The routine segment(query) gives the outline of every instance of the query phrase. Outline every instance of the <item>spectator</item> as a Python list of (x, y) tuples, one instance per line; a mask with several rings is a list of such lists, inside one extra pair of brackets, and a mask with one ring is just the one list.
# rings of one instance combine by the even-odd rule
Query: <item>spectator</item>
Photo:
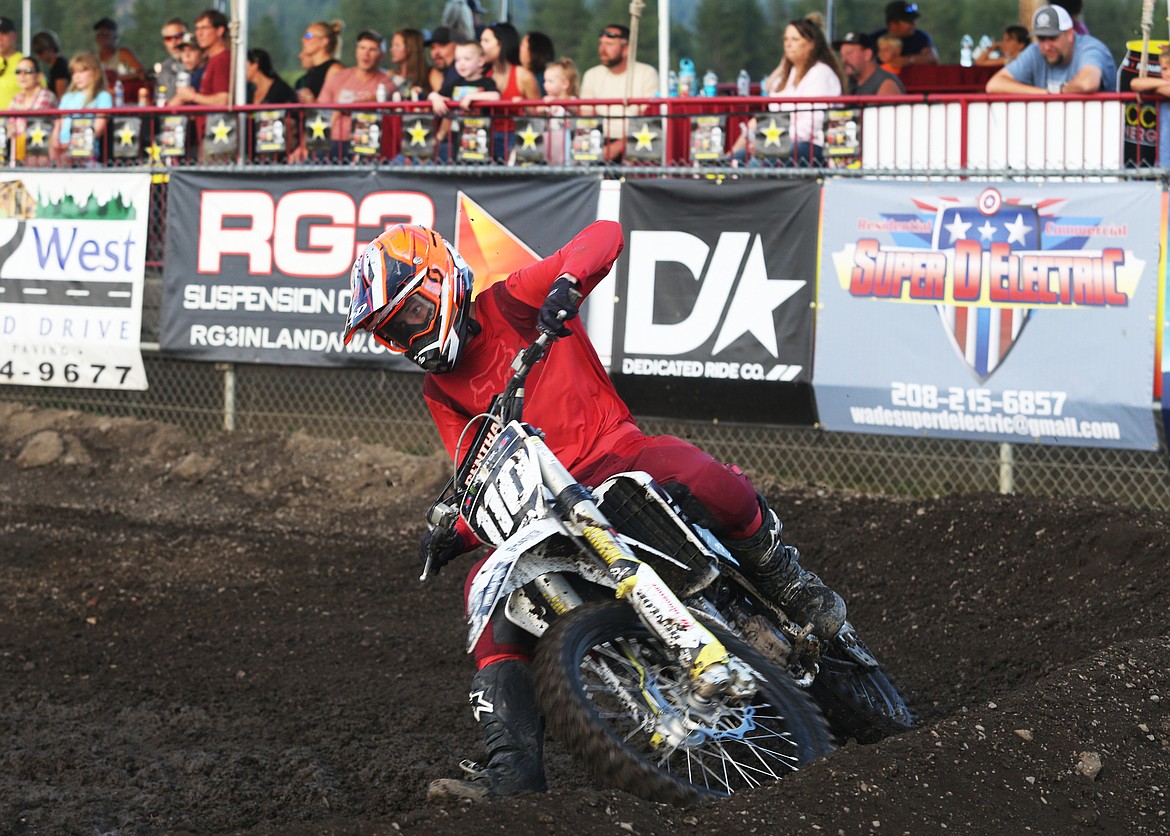
[(271, 105), (297, 103), (296, 91), (275, 72), (270, 55), (265, 49), (254, 48), (247, 51), (246, 78), (250, 88), (250, 103)]
[[(1158, 57), (1161, 72), (1160, 77), (1150, 76), (1135, 78), (1130, 81), (1130, 90), (1140, 93), (1153, 93), (1166, 99), (1170, 99), (1170, 45), (1164, 46)], [(1163, 100), (1158, 105), (1158, 149), (1157, 164), (1164, 168), (1170, 166), (1170, 102)]]
[(52, 30), (43, 30), (33, 36), (30, 44), (31, 50), (47, 73), (47, 86), (54, 94), (55, 100), (59, 100), (68, 88), (71, 78), (67, 62), (61, 54), (62, 50), (59, 38)]
[(7, 109), (12, 98), (18, 90), (19, 86), (15, 70), (19, 61), (23, 56), (16, 48), (18, 35), (14, 22), (8, 17), (0, 16), (0, 110)]
[(894, 75), (900, 75), (902, 64), (901, 58), (902, 40), (894, 35), (885, 35), (876, 38), (877, 52), (880, 68)]
[(538, 91), (541, 96), (545, 96), (544, 76), (545, 68), (555, 57), (554, 45), (550, 37), (540, 32), (533, 31), (523, 35), (520, 46), (520, 64), (531, 72), (536, 79)]
[[(207, 9), (196, 18), (194, 30), (195, 41), (205, 54), (206, 64), (198, 85), (176, 90), (177, 103), (210, 106), (230, 104), (231, 98), (231, 79), (230, 75), (231, 57), (226, 41), (227, 19), (219, 10)], [(201, 126), (204, 119), (198, 120)]]
[(425, 45), (429, 47), (432, 66), (429, 72), (430, 91), (435, 92), (441, 89), (447, 79), (454, 81), (454, 63), (456, 44), (448, 27), (440, 26), (434, 29)]
[(1062, 6), (1041, 6), (1032, 17), (1032, 33), (1036, 41), (1022, 51), (1018, 57), (997, 72), (986, 84), (986, 93), (1026, 95), (1047, 94), (1086, 94), (1112, 90), (1115, 83), (1115, 62), (1106, 45), (1091, 35), (1076, 35), (1070, 15)]
[(178, 86), (179, 76), (184, 70), (181, 54), (182, 49), (181, 44), (185, 35), (189, 34), (186, 22), (177, 16), (164, 23), (161, 29), (161, 37), (168, 56), (157, 65), (156, 74), (156, 96), (161, 89), (168, 100), (173, 95)]
[[(13, 97), (8, 111), (29, 111), (56, 108), (58, 100), (56, 94), (42, 86), (41, 71), (35, 59), (25, 56), (20, 58), (15, 69), (19, 90)], [(9, 137), (14, 141), (14, 158), (18, 163), (26, 160), (25, 149), (27, 123), (26, 119), (19, 117), (8, 119)], [(48, 162), (43, 158), (35, 158), (38, 166)]]
[[(784, 56), (780, 63), (764, 82), (764, 94), (788, 98), (813, 98), (823, 100), (841, 95), (843, 74), (841, 67), (820, 26), (807, 19), (792, 20), (785, 29), (783, 41)], [(823, 167), (823, 157), (825, 106), (819, 103), (797, 105), (790, 102), (779, 105), (780, 110), (793, 111), (789, 130), (793, 141), (792, 158), (786, 165)], [(748, 130), (738, 138), (732, 149), (733, 156), (744, 149), (750, 136), (755, 135), (755, 119), (748, 121)]]
[(1083, 21), (1083, 0), (1054, 0), (1053, 5), (1062, 6), (1069, 14), (1070, 18), (1072, 18), (1074, 31), (1079, 35), (1089, 35), (1090, 32), (1087, 26)]
[(299, 99), (302, 103), (310, 104), (316, 101), (326, 81), (345, 67), (337, 58), (343, 24), (340, 20), (330, 23), (319, 21), (309, 25), (302, 37), (302, 47), (299, 56), (302, 67), (306, 72), (293, 84)]
[(98, 57), (111, 85), (117, 81), (142, 81), (146, 79), (146, 70), (132, 49), (118, 44), (118, 24), (110, 17), (102, 17), (93, 27)]
[(486, 13), (485, 9), (475, 0), (447, 0), (441, 15), (441, 24), (449, 29), (452, 37), (455, 41), (473, 40), (479, 38), (482, 33), (482, 28), (478, 23), (478, 15)]
[(188, 97), (198, 91), (206, 68), (206, 57), (203, 50), (192, 33), (185, 33), (181, 38), (179, 45), (180, 69), (176, 75), (174, 85), (168, 105), (174, 106), (186, 103)]
[[(108, 109), (113, 107), (113, 99), (108, 89), (107, 78), (97, 54), (90, 52), (79, 52), (68, 62), (71, 73), (71, 85), (58, 104), (61, 110), (80, 110), (87, 107), (98, 109)], [(55, 121), (50, 140), (50, 153), (54, 160), (63, 164), (74, 159), (70, 153), (71, 143), (75, 140), (72, 130), (74, 117), (62, 116)], [(102, 115), (93, 118), (91, 154), (99, 150), (99, 143), (105, 134), (108, 119)], [(88, 119), (92, 114), (80, 114)]]
[[(329, 76), (320, 92), (318, 102), (323, 104), (330, 103), (346, 104), (376, 100), (378, 84), (391, 85), (391, 78), (379, 68), (385, 49), (385, 42), (381, 35), (371, 30), (366, 30), (358, 34), (355, 46), (355, 66), (341, 70)], [(349, 159), (352, 134), (352, 112), (338, 110), (333, 113), (331, 124), (331, 135), (335, 160)]]
[[(428, 95), (432, 109), (438, 115), (447, 116), (453, 105), (465, 109), (476, 101), (495, 100), (499, 99), (498, 89), (494, 81), (483, 74), (485, 59), (484, 51), (481, 42), (471, 40), (458, 43), (455, 48), (454, 79), (446, 81), (441, 89)], [(450, 144), (448, 140), (452, 132), (452, 121), (444, 118), (436, 132), (440, 161), (450, 160)]]
[(875, 58), (872, 41), (866, 34), (858, 32), (850, 32), (833, 45), (839, 52), (848, 82), (848, 94), (860, 96), (887, 95), (904, 95), (905, 90), (899, 78), (894, 74), (880, 68)]
[(390, 60), (393, 66), (390, 75), (394, 87), (400, 92), (403, 99), (416, 99), (425, 91), (429, 91), (429, 71), (426, 64), (424, 38), (423, 34), (417, 29), (406, 28), (397, 31), (392, 37), (390, 47)]
[[(549, 62), (545, 69), (545, 100), (549, 102), (577, 98), (579, 94), (578, 72), (574, 61), (567, 56)], [(552, 104), (547, 108), (550, 118), (547, 139), (547, 149), (549, 163), (555, 165), (564, 163), (568, 157), (567, 150), (571, 142), (571, 132), (566, 127), (564, 118), (570, 111), (565, 105)]]
[(917, 3), (895, 0), (885, 6), (886, 28), (873, 33), (871, 37), (876, 40), (887, 34), (898, 37), (902, 41), (901, 55), (896, 65), (899, 69), (910, 64), (923, 65), (937, 64), (938, 56), (929, 34), (917, 28), (917, 20), (920, 14)]
[[(629, 50), (629, 28), (620, 24), (609, 24), (603, 28), (599, 36), (598, 56), (601, 63), (585, 72), (581, 85), (581, 97), (585, 99), (624, 99), (627, 95), (627, 78)], [(607, 162), (620, 162), (624, 156), (626, 128), (626, 117), (642, 112), (640, 106), (600, 105), (589, 110), (604, 117), (606, 140), (603, 156)], [(647, 98), (657, 95), (659, 80), (657, 70), (648, 64), (636, 61), (632, 69), (633, 83), (629, 93), (632, 98)]]
[[(501, 100), (506, 101), (539, 99), (536, 81), (530, 72), (519, 64), (519, 52), (520, 36), (514, 26), (505, 22), (497, 22), (484, 29), (480, 39), (489, 74), (499, 90)], [(493, 159), (501, 162), (506, 160), (512, 142), (515, 126), (513, 118), (498, 118), (493, 121)]]
[(1029, 44), (1029, 37), (1028, 32), (1024, 27), (1017, 25), (1011, 25), (1006, 27), (1000, 40), (994, 43), (985, 53), (975, 60), (975, 66), (1003, 66), (1015, 59)]

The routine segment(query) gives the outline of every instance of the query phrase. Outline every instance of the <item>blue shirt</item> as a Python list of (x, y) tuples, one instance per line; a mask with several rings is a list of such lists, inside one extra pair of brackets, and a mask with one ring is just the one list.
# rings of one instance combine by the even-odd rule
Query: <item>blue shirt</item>
[[(909, 36), (901, 37), (902, 45), (902, 56), (916, 56), (924, 52), (933, 51), (933, 42), (928, 33), (916, 28)], [(876, 42), (878, 38), (888, 34), (888, 29), (882, 29), (875, 32), (870, 36), (875, 46), (875, 58), (876, 56)]]
[[(60, 110), (79, 110), (84, 107), (92, 107), (98, 109), (107, 109), (113, 107), (113, 99), (108, 91), (100, 91), (91, 102), (87, 102), (85, 91), (72, 90), (65, 93), (60, 100), (59, 106)], [(57, 141), (63, 144), (68, 144), (71, 134), (71, 117), (62, 117)], [(79, 116), (89, 116), (93, 114), (79, 114)]]
[(1070, 80), (1085, 66), (1095, 66), (1100, 69), (1101, 78), (1098, 92), (1115, 90), (1116, 79), (1116, 64), (1107, 46), (1101, 41), (1090, 35), (1076, 35), (1073, 52), (1069, 62), (1061, 66), (1049, 65), (1036, 43), (1029, 45), (1012, 61), (1006, 65), (1006, 71), (1017, 81), (1047, 90), (1050, 85), (1058, 86)]

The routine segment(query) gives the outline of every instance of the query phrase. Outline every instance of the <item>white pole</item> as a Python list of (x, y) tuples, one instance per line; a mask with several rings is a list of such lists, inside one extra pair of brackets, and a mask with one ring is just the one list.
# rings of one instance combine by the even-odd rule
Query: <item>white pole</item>
[[(231, 47), (234, 51), (233, 58), (234, 100), (236, 104), (247, 104), (246, 58), (248, 47), (248, 35), (249, 0), (232, 0), (233, 11), (230, 31), (234, 33), (234, 37)], [(242, 140), (239, 146), (244, 147)]]
[(658, 4), (658, 59), (659, 81), (659, 96), (665, 98), (668, 94), (668, 77), (670, 69), (670, 0), (661, 0)]
[[(26, 56), (31, 55), (31, 0), (22, 0), (21, 6), (22, 22), (22, 54)], [(50, 68), (45, 68), (46, 73)]]

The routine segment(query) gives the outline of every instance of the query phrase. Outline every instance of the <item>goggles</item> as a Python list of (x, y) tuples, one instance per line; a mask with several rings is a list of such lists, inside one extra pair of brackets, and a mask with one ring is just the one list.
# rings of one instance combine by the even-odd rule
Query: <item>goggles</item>
[(409, 351), (416, 340), (429, 335), (438, 327), (438, 313), (441, 303), (441, 283), (429, 278), (423, 278), (418, 286), (411, 290), (397, 305), (387, 306), (388, 311), (368, 329), (376, 339), (394, 351), (402, 353)]

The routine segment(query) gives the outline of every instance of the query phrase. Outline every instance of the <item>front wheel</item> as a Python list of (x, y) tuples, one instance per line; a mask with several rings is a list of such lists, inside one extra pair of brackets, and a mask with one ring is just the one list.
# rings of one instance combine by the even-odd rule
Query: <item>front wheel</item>
[(913, 728), (914, 716), (901, 694), (851, 627), (847, 625), (828, 645), (820, 661), (821, 670), (813, 681), (810, 691), (838, 739), (854, 738), (861, 743), (870, 743)]
[(759, 673), (759, 689), (752, 698), (701, 700), (692, 692), (687, 675), (667, 648), (649, 632), (626, 602), (613, 601), (581, 607), (555, 622), (538, 646), (534, 667), (538, 698), (550, 731), (604, 785), (623, 789), (651, 801), (682, 805), (706, 797), (723, 796), (778, 780), (834, 748), (825, 722), (811, 698), (782, 671), (745, 643), (719, 630), (714, 631), (729, 651)]

